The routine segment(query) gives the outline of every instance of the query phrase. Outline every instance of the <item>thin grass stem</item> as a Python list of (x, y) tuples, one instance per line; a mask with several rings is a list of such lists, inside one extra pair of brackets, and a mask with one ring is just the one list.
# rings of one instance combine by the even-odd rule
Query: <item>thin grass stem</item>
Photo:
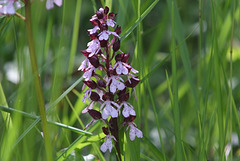
[[(9, 114), (16, 113), (20, 114), (25, 117), (31, 119), (35, 120), (36, 119), (40, 118), (40, 116), (36, 116), (25, 112), (23, 111), (18, 110), (13, 108), (7, 107), (0, 105), (0, 111), (3, 111), (9, 113)], [(87, 135), (89, 136), (93, 135), (92, 133), (82, 130), (79, 129), (74, 127), (63, 124), (58, 122), (48, 121), (46, 121), (50, 124), (63, 128), (70, 130), (79, 134)]]
[(77, 0), (76, 7), (74, 22), (72, 38), (70, 54), (68, 69), (68, 80), (70, 80), (72, 72), (73, 72), (75, 56), (76, 54), (77, 45), (78, 41), (78, 37), (80, 22), (81, 8), (82, 4), (82, 0)]
[(174, 118), (174, 122), (175, 140), (175, 145), (176, 157), (178, 161), (182, 161), (182, 147), (181, 140), (180, 121), (180, 117), (178, 101), (178, 92), (177, 73), (177, 65), (176, 52), (175, 33), (175, 8), (174, 10), (175, 1), (173, 0), (171, 2), (171, 13), (172, 31), (172, 38), (171, 47), (172, 63), (172, 67), (173, 93), (173, 100), (172, 105)]
[(34, 43), (32, 28), (31, 19), (31, 1), (29, 0), (25, 0), (25, 10), (26, 18), (25, 23), (26, 21), (26, 27), (28, 40), (30, 57), (31, 60), (32, 72), (34, 76), (34, 80), (37, 98), (39, 107), (40, 115), (42, 122), (42, 126), (44, 137), (45, 144), (45, 148), (47, 159), (49, 161), (53, 161), (52, 151), (52, 147), (49, 133), (46, 116), (44, 101), (41, 84), (40, 79), (40, 74), (38, 74), (38, 68), (36, 55)]

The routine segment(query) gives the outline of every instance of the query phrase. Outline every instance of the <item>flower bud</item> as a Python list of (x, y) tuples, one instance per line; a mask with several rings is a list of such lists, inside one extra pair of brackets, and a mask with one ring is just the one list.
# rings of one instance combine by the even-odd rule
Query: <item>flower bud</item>
[(127, 101), (129, 98), (129, 93), (125, 94), (125, 93), (121, 94), (120, 94), (118, 99), (119, 99), (120, 102)]
[(107, 14), (109, 11), (109, 9), (106, 5), (104, 9), (104, 14)]
[(105, 135), (109, 135), (109, 132), (107, 127), (102, 127), (102, 130)]
[(85, 83), (89, 88), (94, 89), (98, 86), (97, 85), (96, 82), (92, 80), (87, 80), (89, 81), (83, 81), (83, 83)]
[(99, 11), (96, 11), (96, 16), (97, 14), (98, 19), (102, 19), (103, 17), (103, 12)]
[(102, 80), (98, 80), (97, 83), (98, 86), (101, 87), (106, 88), (106, 83)]
[(128, 123), (133, 122), (135, 120), (136, 116), (134, 116), (130, 115), (129, 117), (125, 118), (124, 119), (123, 126), (124, 126)]
[(100, 46), (103, 47), (107, 47), (108, 40), (107, 42), (107, 40), (104, 40), (100, 41)]
[(117, 54), (115, 57), (116, 62), (119, 61), (121, 61), (123, 57), (123, 54)]
[(111, 92), (106, 92), (102, 97), (102, 98), (104, 101), (109, 100), (113, 101), (114, 97), (113, 93)]
[(99, 59), (96, 55), (91, 56), (93, 57), (89, 57), (89, 60), (92, 65), (96, 68), (98, 68), (100, 66)]
[(128, 79), (125, 83), (125, 86), (132, 88), (133, 88), (141, 81), (137, 78), (130, 78), (130, 82)]
[(116, 15), (117, 14), (115, 14), (111, 12), (110, 14), (109, 12), (108, 18), (114, 20)]
[(124, 54), (122, 60), (122, 62), (126, 63), (127, 62), (129, 58), (129, 54)]
[(89, 21), (91, 22), (93, 26), (99, 26), (100, 25), (100, 21), (96, 18), (92, 19)]
[(102, 119), (101, 113), (98, 111), (91, 109), (89, 109), (88, 112), (94, 120), (97, 120)]
[(120, 40), (118, 38), (118, 40), (114, 42), (113, 47), (113, 51), (115, 52), (119, 50), (120, 48)]
[(101, 24), (99, 27), (101, 31), (106, 30), (108, 30), (108, 28), (107, 24), (103, 23), (105, 24)]
[(114, 32), (118, 34), (116, 35), (120, 35), (121, 33), (121, 27), (119, 26), (117, 26)]
[(90, 96), (90, 98), (91, 100), (96, 102), (99, 101), (100, 97), (96, 92), (92, 92)]

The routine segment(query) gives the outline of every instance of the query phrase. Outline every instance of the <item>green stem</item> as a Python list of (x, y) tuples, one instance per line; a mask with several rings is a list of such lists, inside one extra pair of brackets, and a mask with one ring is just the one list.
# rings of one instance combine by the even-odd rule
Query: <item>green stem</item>
[(115, 146), (117, 151), (116, 155), (116, 159), (117, 161), (121, 161), (121, 156), (120, 143), (121, 145), (119, 138), (119, 132), (118, 123), (118, 119), (116, 118), (112, 118), (113, 122), (113, 124), (114, 130), (112, 135), (114, 136), (117, 141), (116, 140)]
[(75, 16), (74, 23), (72, 38), (71, 48), (70, 55), (69, 63), (68, 74), (68, 79), (70, 80), (72, 72), (73, 72), (74, 65), (74, 61), (77, 47), (78, 37), (80, 21), (80, 15), (82, 0), (78, 0), (76, 6)]
[(44, 101), (41, 84), (40, 79), (40, 75), (38, 72), (38, 68), (36, 55), (35, 51), (33, 35), (32, 31), (31, 16), (31, 4), (30, 0), (25, 0), (25, 9), (26, 21), (25, 19), (27, 34), (30, 55), (32, 70), (34, 77), (35, 88), (38, 102), (40, 114), (40, 117), (42, 121), (42, 127), (44, 136), (46, 155), (47, 155), (47, 159), (48, 161), (52, 161), (53, 160), (52, 151), (52, 147), (50, 137), (49, 135), (47, 122), (45, 108)]
[(233, 100), (232, 91), (232, 71), (233, 73), (232, 65), (233, 67), (232, 63), (233, 47), (234, 32), (234, 28), (235, 22), (234, 24), (235, 14), (235, 0), (233, 0), (232, 3), (233, 7), (232, 12), (232, 26), (230, 47), (230, 80), (229, 95), (229, 99), (230, 97), (229, 102), (230, 100), (229, 105), (230, 110), (229, 108), (230, 113), (229, 120), (230, 118), (229, 122), (230, 120), (229, 125), (230, 123), (229, 132), (230, 141), (229, 141), (231, 146), (230, 155), (230, 160), (233, 160), (233, 152), (232, 148), (233, 150), (232, 141), (232, 128), (233, 124), (232, 126), (233, 121), (232, 110), (232, 98)]
[(176, 142), (175, 146), (176, 152), (176, 157), (178, 161), (182, 161), (182, 149), (181, 140), (180, 121), (180, 115), (178, 101), (178, 93), (177, 74), (177, 64), (176, 51), (175, 32), (175, 9), (174, 11), (175, 0), (172, 0), (171, 11), (172, 29), (172, 41), (171, 46), (172, 64), (172, 71), (173, 89), (173, 100), (172, 104), (173, 108), (174, 122), (175, 140)]

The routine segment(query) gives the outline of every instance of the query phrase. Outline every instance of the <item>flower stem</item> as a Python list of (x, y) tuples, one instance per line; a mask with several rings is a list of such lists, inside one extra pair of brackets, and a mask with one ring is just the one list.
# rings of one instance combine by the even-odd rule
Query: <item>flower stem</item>
[(30, 0), (25, 0), (25, 11), (26, 21), (25, 19), (27, 34), (30, 55), (32, 70), (34, 77), (35, 88), (38, 102), (39, 107), (40, 115), (42, 126), (45, 144), (45, 147), (47, 158), (48, 161), (53, 161), (52, 150), (51, 142), (48, 130), (48, 128), (46, 116), (44, 101), (41, 84), (40, 79), (40, 75), (38, 72), (38, 68), (35, 50), (34, 43), (33, 35), (32, 31), (31, 18), (31, 4)]
[(121, 153), (120, 146), (121, 142), (120, 144), (119, 134), (118, 121), (118, 119), (116, 118), (112, 118), (113, 122), (113, 124), (114, 130), (112, 135), (114, 136), (117, 141), (116, 142), (115, 146), (117, 151), (116, 155), (117, 161), (121, 161)]

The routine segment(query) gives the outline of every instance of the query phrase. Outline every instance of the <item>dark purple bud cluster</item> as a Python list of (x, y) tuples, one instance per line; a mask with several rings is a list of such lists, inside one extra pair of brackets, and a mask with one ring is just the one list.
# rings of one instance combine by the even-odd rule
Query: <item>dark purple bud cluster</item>
[[(100, 8), (90, 20), (94, 28), (87, 30), (91, 41), (87, 44), (88, 48), (80, 52), (86, 57), (78, 69), (84, 72), (83, 76), (84, 80), (83, 91), (87, 85), (87, 88), (83, 97), (83, 102), (90, 98), (91, 102), (83, 111), (83, 113), (88, 112), (93, 119), (88, 126), (97, 120), (101, 120), (111, 127), (103, 127), (103, 132), (107, 135), (106, 140), (100, 148), (104, 153), (108, 149), (111, 153), (112, 147), (112, 143), (111, 138), (116, 139), (113, 133), (116, 127), (110, 124), (113, 119), (124, 116), (125, 120), (122, 126), (128, 125), (127, 130), (130, 126), (130, 131), (129, 135), (131, 140), (136, 136), (140, 138), (142, 137), (142, 132), (136, 128), (136, 124), (133, 122), (136, 116), (134, 108), (131, 104), (127, 102), (129, 98), (128, 88), (133, 89), (140, 81), (135, 74), (139, 72), (133, 68), (128, 62), (129, 54), (126, 54), (120, 50), (120, 39), (119, 34), (121, 34), (121, 27), (116, 25), (115, 18), (117, 14), (109, 13), (109, 7)], [(100, 107), (99, 109), (94, 106), (93, 110), (93, 104), (96, 104), (99, 103)], [(105, 73), (102, 75), (97, 73)], [(97, 72), (98, 70), (103, 72)]]

